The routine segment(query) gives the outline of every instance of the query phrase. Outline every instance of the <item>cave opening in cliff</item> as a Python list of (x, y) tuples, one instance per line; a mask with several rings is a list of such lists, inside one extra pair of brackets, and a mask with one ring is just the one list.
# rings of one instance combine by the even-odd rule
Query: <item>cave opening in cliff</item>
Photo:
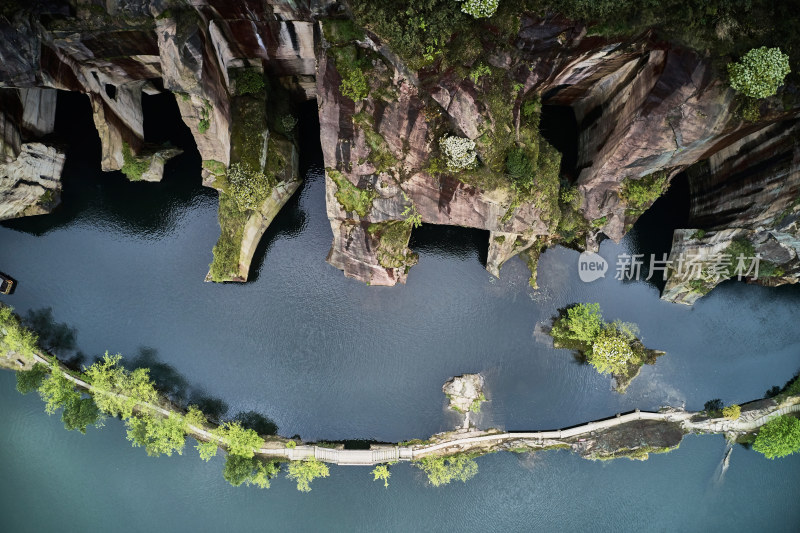
[(488, 257), (490, 232), (486, 230), (447, 225), (427, 224), (421, 226), (412, 230), (409, 247), (413, 251), (419, 253), (428, 253), (436, 255), (454, 257), (462, 259), (476, 258), (485, 267)]
[[(690, 209), (690, 192), (688, 176), (686, 172), (681, 172), (672, 179), (668, 189), (636, 222), (626, 238), (631, 243), (632, 253), (644, 254), (647, 259), (652, 255), (661, 260), (663, 254), (670, 254), (673, 234), (676, 229), (687, 228)], [(653, 276), (653, 283), (661, 289), (663, 284), (658, 276)]]
[[(182, 149), (183, 153), (180, 157), (183, 163), (189, 164), (198, 171), (192, 174), (200, 184), (200, 177), (201, 159), (193, 136), (188, 126), (184, 123), (174, 94), (168, 91), (164, 91), (159, 93), (150, 95), (142, 94), (142, 107), (144, 140), (146, 144), (162, 146), (169, 145)], [(170, 161), (166, 165), (170, 167)]]
[(77, 220), (92, 220), (96, 223), (127, 228), (131, 231), (152, 234), (162, 231), (174, 221), (173, 212), (186, 208), (197, 195), (213, 195), (201, 187), (200, 160), (192, 135), (182, 121), (173, 95), (168, 93), (143, 98), (145, 140), (151, 144), (169, 142), (185, 151), (166, 165), (164, 179), (161, 183), (131, 182), (120, 172), (103, 172), (101, 168), (102, 152), (101, 142), (93, 118), (92, 106), (89, 95), (78, 92), (58, 90), (56, 98), (56, 108), (53, 132), (41, 140), (58, 147), (65, 152), (65, 161), (61, 177), (62, 187), (60, 203), (50, 215), (39, 217), (30, 217), (9, 222), (17, 230), (39, 235), (44, 234), (56, 228), (67, 226)]
[(540, 132), (545, 139), (562, 154), (560, 171), (561, 177), (573, 183), (577, 180), (579, 171), (577, 167), (579, 135), (577, 122), (574, 111), (570, 106), (562, 105), (550, 105), (544, 104), (542, 108), (540, 124)]

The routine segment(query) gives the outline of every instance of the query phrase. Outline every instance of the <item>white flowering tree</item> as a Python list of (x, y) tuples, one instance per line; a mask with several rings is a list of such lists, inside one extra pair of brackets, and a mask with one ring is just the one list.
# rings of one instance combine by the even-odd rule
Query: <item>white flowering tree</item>
[(476, 18), (487, 18), (494, 15), (499, 5), (499, 0), (455, 0), (462, 3), (461, 11)]
[(587, 357), (588, 362), (595, 367), (598, 372), (612, 374), (624, 374), (629, 364), (637, 362), (635, 353), (632, 348), (628, 337), (614, 328), (608, 328), (597, 336), (592, 345), (591, 353)]
[(467, 138), (446, 135), (440, 139), (440, 146), (447, 160), (448, 169), (452, 171), (459, 171), (477, 168), (477, 154), (475, 151), (475, 142)]
[(789, 56), (781, 52), (780, 48), (772, 48), (762, 47), (751, 50), (744, 55), (740, 61), (728, 64), (728, 70), (731, 87), (738, 92), (753, 98), (764, 98), (774, 95), (786, 76), (790, 71)]

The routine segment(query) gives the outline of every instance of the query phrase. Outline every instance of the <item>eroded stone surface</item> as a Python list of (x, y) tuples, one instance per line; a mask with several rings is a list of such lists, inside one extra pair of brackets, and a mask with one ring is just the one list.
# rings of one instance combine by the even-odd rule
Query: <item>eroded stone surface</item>
[(463, 374), (463, 375), (452, 378), (443, 385), (442, 389), (449, 401), (449, 407), (454, 410), (460, 413), (475, 412), (479, 412), (481, 403), (487, 400), (486, 399), (483, 388), (484, 384), (484, 378), (479, 374)]

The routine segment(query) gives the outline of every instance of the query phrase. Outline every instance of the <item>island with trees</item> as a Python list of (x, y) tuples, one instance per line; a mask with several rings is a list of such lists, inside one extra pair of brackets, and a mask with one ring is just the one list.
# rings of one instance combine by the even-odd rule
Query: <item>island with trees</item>
[(599, 304), (593, 303), (583, 303), (573, 305), (563, 310), (554, 321), (549, 333), (553, 339), (555, 347), (573, 350), (581, 362), (588, 363), (600, 373), (611, 375), (615, 380), (614, 389), (623, 394), (631, 382), (639, 373), (644, 364), (655, 364), (657, 358), (665, 354), (663, 352), (646, 348), (637, 337), (638, 331), (637, 325), (620, 321), (606, 322), (603, 318)]

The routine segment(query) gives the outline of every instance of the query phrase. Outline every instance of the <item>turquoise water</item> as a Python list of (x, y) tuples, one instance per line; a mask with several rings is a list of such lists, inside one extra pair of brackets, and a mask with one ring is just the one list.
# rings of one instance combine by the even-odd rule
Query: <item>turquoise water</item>
[(13, 391), (13, 376), (4, 372), (0, 376), (0, 428), (0, 523), (5, 531), (117, 531), (591, 531), (796, 531), (799, 518), (797, 481), (800, 477), (800, 455), (773, 462), (739, 446), (732, 452), (731, 465), (722, 482), (717, 482), (717, 470), (726, 446), (721, 436), (688, 437), (677, 451), (645, 461), (590, 462), (564, 451), (545, 452), (532, 456), (500, 453), (478, 459), (480, 473), (467, 483), (435, 488), (426, 485), (420, 471), (407, 464), (393, 466), (389, 489), (372, 480), (367, 467), (331, 467), (331, 477), (314, 481), (311, 493), (300, 494), (287, 479), (276, 479), (269, 490), (229, 486), (220, 475), (223, 461), (219, 456), (206, 465), (190, 449), (181, 457), (148, 458), (142, 450), (129, 447), (120, 422), (110, 420), (101, 431), (90, 430), (86, 436), (64, 431), (59, 419), (43, 414), (38, 397), (23, 397)]
[[(479, 371), (486, 376), (488, 399), (477, 425), (515, 430), (563, 427), (637, 408), (654, 409), (667, 404), (699, 410), (712, 397), (731, 403), (756, 399), (800, 370), (800, 291), (796, 286), (771, 289), (726, 282), (691, 309), (658, 300), (658, 288), (646, 282), (623, 283), (610, 277), (586, 285), (578, 281), (577, 252), (555, 247), (540, 260), (539, 291), (530, 290), (522, 261), (510, 260), (497, 281), (483, 269), (488, 233), (460, 228), (424, 227), (413, 233), (411, 247), (421, 255), (405, 286), (378, 289), (350, 280), (323, 261), (332, 240), (324, 206), (324, 186), (313, 126), (304, 134), (303, 161), (307, 184), (277, 217), (256, 254), (251, 282), (243, 285), (202, 283), (218, 233), (215, 193), (199, 186), (199, 160), (180, 128), (160, 132), (187, 148), (160, 184), (127, 183), (120, 175), (99, 173), (97, 144), (90, 141), (72, 149), (65, 172), (65, 204), (53, 215), (0, 224), (0, 269), (19, 279), (18, 292), (1, 300), (24, 314), (45, 308), (74, 331), (75, 345), (60, 354), (85, 365), (107, 350), (124, 354), (129, 365), (150, 365), (161, 385), (182, 401), (214, 400), (228, 416), (253, 409), (275, 421), (282, 435), (316, 439), (371, 439), (395, 442), (453, 428), (458, 419), (446, 411), (441, 386), (452, 375)], [(465, 485), (432, 489), (409, 464), (396, 466), (389, 491), (370, 480), (368, 469), (333, 468), (331, 478), (315, 482), (311, 495), (301, 495), (283, 479), (267, 492), (227, 486), (220, 475), (221, 460), (203, 464), (190, 449), (185, 457), (153, 459), (128, 445), (116, 420), (84, 437), (63, 431), (59, 419), (44, 416), (39, 399), (18, 397), (10, 373), (0, 376), (2, 444), (0, 451), (2, 518), (10, 530), (278, 529), (317, 530), (429, 529), (708, 530), (753, 527), (790, 530), (796, 521), (798, 458), (771, 462), (738, 447), (724, 482), (713, 482), (725, 445), (720, 437), (689, 438), (678, 452), (645, 462), (592, 463), (559, 451), (521, 459), (507, 453), (481, 458), (479, 476)], [(610, 379), (579, 363), (566, 351), (553, 349), (537, 329), (565, 306), (580, 301), (599, 301), (607, 318), (638, 322), (645, 344), (669, 353), (644, 370), (623, 396), (612, 391)], [(684, 201), (678, 189), (620, 245), (604, 241), (600, 253), (613, 264), (619, 252), (666, 251), (674, 215)], [(76, 138), (92, 138), (90, 115), (76, 99), (70, 115), (59, 112), (60, 128)], [(35, 501), (49, 511), (29, 516)]]

